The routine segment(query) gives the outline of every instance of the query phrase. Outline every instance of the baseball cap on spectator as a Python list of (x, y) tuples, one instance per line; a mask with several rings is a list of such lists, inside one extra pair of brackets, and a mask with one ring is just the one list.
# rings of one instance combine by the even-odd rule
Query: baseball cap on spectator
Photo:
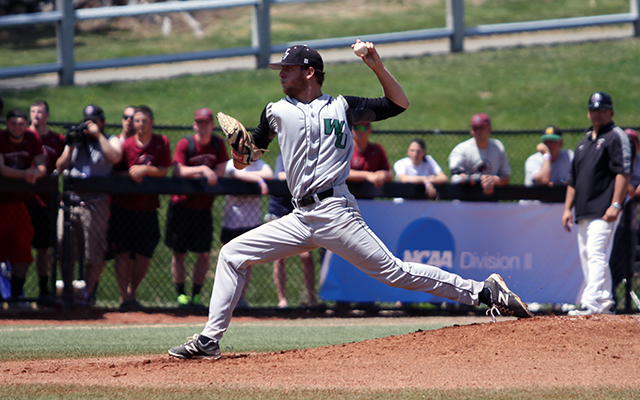
[(201, 108), (197, 110), (195, 114), (194, 119), (196, 122), (200, 122), (213, 121), (213, 115), (212, 111), (208, 108)]
[(12, 118), (22, 118), (26, 120), (28, 120), (28, 116), (27, 116), (26, 112), (21, 109), (13, 109), (8, 112), (6, 116), (6, 120), (8, 120)]
[(319, 71), (323, 71), (323, 60), (319, 53), (314, 49), (307, 46), (292, 46), (287, 49), (283, 55), (281, 62), (269, 63), (268, 66), (271, 69), (280, 69), (281, 66), (293, 66), (297, 65), (306, 66), (310, 66)]
[(86, 106), (83, 111), (83, 118), (85, 121), (88, 120), (105, 120), (105, 117), (103, 109), (100, 106), (91, 104), (91, 105)]
[(613, 109), (613, 104), (611, 96), (605, 92), (595, 92), (590, 96), (588, 105), (588, 109), (590, 110), (609, 109)]
[(562, 140), (562, 131), (557, 126), (551, 125), (546, 127), (542, 136), (541, 135), (541, 140), (542, 142), (547, 141), (558, 141)]
[(491, 123), (490, 119), (488, 115), (484, 113), (477, 113), (472, 116), (471, 120), (471, 124), (472, 128), (474, 126), (491, 125)]

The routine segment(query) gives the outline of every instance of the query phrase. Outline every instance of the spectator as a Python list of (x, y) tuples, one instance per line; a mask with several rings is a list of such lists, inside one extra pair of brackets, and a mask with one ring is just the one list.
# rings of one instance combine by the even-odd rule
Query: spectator
[(352, 130), (354, 147), (353, 156), (350, 163), (351, 169), (347, 181), (356, 182), (369, 181), (376, 187), (381, 187), (384, 183), (392, 180), (393, 178), (386, 153), (381, 144), (369, 142), (369, 137), (372, 132), (372, 128), (370, 122), (363, 122), (354, 125)]
[(122, 130), (118, 137), (123, 144), (126, 139), (135, 135), (135, 129), (133, 123), (133, 119), (136, 108), (135, 106), (128, 106), (123, 110), (122, 123)]
[(486, 113), (477, 113), (471, 117), (471, 133), (473, 137), (457, 145), (449, 155), (449, 167), (452, 175), (451, 182), (455, 184), (466, 183), (473, 185), (480, 184), (485, 194), (492, 194), (495, 187), (509, 185), (511, 170), (504, 146), (499, 140), (490, 138), (492, 130), (490, 118)]
[(431, 156), (426, 154), (426, 144), (422, 139), (416, 138), (410, 142), (407, 152), (408, 156), (395, 162), (394, 169), (397, 181), (405, 183), (420, 183), (425, 185), (425, 193), (431, 198), (437, 197), (438, 193), (433, 185), (447, 183), (448, 179), (436, 161)]
[(525, 166), (525, 178), (524, 182), (525, 186), (542, 185), (565, 185), (570, 171), (573, 158), (573, 151), (569, 149), (563, 149), (562, 131), (557, 127), (552, 125), (545, 128), (544, 134), (540, 137), (542, 142), (538, 144), (536, 148), (537, 152), (526, 159)]
[[(159, 202), (158, 194), (150, 195), (125, 195), (112, 198), (112, 212), (109, 230), (109, 239), (115, 261), (114, 268), (122, 300), (120, 310), (125, 312), (143, 309), (136, 297), (137, 289), (147, 273), (152, 255), (160, 238), (157, 213)], [(118, 167), (125, 169), (124, 173), (134, 181), (140, 183), (146, 177), (162, 177), (166, 175), (171, 164), (171, 151), (168, 138), (163, 135), (153, 134), (153, 112), (148, 106), (138, 106), (135, 111), (134, 120), (135, 135), (124, 141), (122, 149), (122, 161)]]
[[(262, 217), (261, 212), (261, 196), (255, 195), (226, 195), (223, 213), (223, 221), (220, 239), (223, 245), (240, 235), (253, 229), (261, 224)], [(268, 187), (265, 181), (273, 179), (273, 172), (270, 166), (262, 160), (257, 160), (253, 164), (242, 170), (238, 170), (234, 167), (233, 160), (229, 159), (226, 165), (225, 176), (242, 180), (248, 182), (257, 183), (260, 187), (262, 195), (268, 195)], [(252, 267), (247, 268), (247, 274), (244, 286), (238, 303), (238, 307), (247, 307), (245, 295), (248, 288), (252, 272)]]
[[(12, 267), (11, 288), (11, 296), (14, 301), (10, 305), (17, 306), (23, 305), (16, 301), (22, 294), (29, 265), (33, 260), (31, 253), (31, 244), (34, 233), (29, 214), (25, 202), (28, 198), (28, 194), (23, 193), (3, 194), (0, 203), (0, 260), (10, 262)], [(35, 134), (27, 129), (28, 125), (27, 115), (23, 110), (13, 109), (8, 112), (5, 121), (8, 131), (0, 131), (0, 175), (7, 178), (22, 179), (29, 183), (34, 184), (36, 180), (46, 174), (46, 162), (41, 139)]]
[[(94, 305), (97, 286), (105, 267), (104, 255), (107, 248), (107, 234), (109, 210), (109, 200), (106, 194), (94, 193), (70, 192), (70, 235), (71, 251), (70, 258), (71, 262), (81, 259), (80, 251), (84, 248), (85, 267), (86, 297), (78, 300)], [(68, 140), (63, 153), (56, 163), (58, 171), (70, 170), (70, 176), (74, 178), (105, 177), (110, 175), (114, 165), (121, 161), (122, 154), (121, 143), (116, 136), (109, 136), (104, 133), (106, 122), (104, 111), (100, 106), (91, 104), (85, 107), (83, 111), (83, 117), (86, 127), (82, 133), (87, 140), (79, 140), (69, 139), (73, 133), (68, 134)], [(60, 210), (58, 221), (58, 240), (63, 241), (63, 210)]]
[[(303, 252), (299, 256), (303, 266), (303, 278), (308, 298), (308, 305), (312, 307), (317, 306), (317, 302), (315, 288), (315, 268), (313, 262), (312, 256), (310, 252)], [(270, 195), (268, 212), (265, 216), (265, 222), (269, 222), (280, 218), (293, 211), (293, 205), (291, 196), (282, 197)], [(286, 279), (285, 257), (275, 261), (273, 275), (278, 297), (278, 308), (286, 308), (289, 306), (286, 296)], [(285, 180), (286, 178), (281, 153), (276, 158), (276, 165), (275, 178), (279, 180)]]
[[(122, 131), (117, 136), (120, 142), (120, 145), (122, 145), (126, 139), (135, 135), (135, 130), (133, 124), (133, 118), (136, 108), (135, 106), (128, 106), (123, 110), (122, 123)], [(114, 259), (113, 250), (111, 245), (109, 241), (109, 242), (107, 251), (105, 255), (105, 260), (110, 260)], [(121, 171), (116, 174), (121, 174), (123, 170), (127, 170), (127, 167), (123, 165), (114, 165), (114, 171)], [(118, 195), (111, 195), (110, 215), (113, 215), (113, 198), (117, 199)], [(131, 260), (135, 259), (135, 255), (131, 255)]]
[[(165, 245), (174, 250), (172, 261), (172, 273), (177, 292), (177, 301), (179, 306), (204, 306), (200, 294), (209, 265), (209, 258), (213, 237), (213, 224), (211, 212), (214, 196), (210, 195), (173, 195), (170, 202), (167, 217)], [(195, 113), (193, 128), (196, 134), (182, 139), (177, 143), (173, 159), (174, 176), (188, 178), (206, 178), (209, 185), (216, 185), (219, 177), (224, 176), (226, 163), (229, 159), (224, 140), (217, 136), (212, 135), (214, 124), (212, 111), (207, 108), (200, 108)], [(187, 296), (185, 290), (185, 257), (188, 250), (197, 253), (197, 259), (193, 267), (192, 296)]]
[(609, 261), (612, 277), (612, 289), (615, 297), (615, 290), (622, 281), (627, 278), (631, 271), (631, 267), (636, 258), (636, 247), (638, 243), (638, 210), (637, 203), (630, 200), (640, 194), (640, 156), (638, 152), (640, 149), (637, 132), (633, 129), (625, 129), (624, 131), (627, 135), (632, 146), (632, 154), (635, 154), (632, 164), (632, 171), (629, 184), (627, 197), (623, 205), (622, 214), (620, 221), (615, 232), (613, 247), (611, 253), (610, 263)]
[(592, 125), (576, 148), (570, 176), (568, 180), (562, 223), (565, 229), (569, 232), (572, 225), (572, 209), (575, 205), (575, 220), (578, 226), (578, 242), (581, 262), (586, 284), (582, 292), (580, 301), (582, 308), (570, 311), (569, 315), (613, 314), (615, 311), (612, 290), (612, 275), (608, 264), (613, 244), (612, 236), (618, 224), (623, 202), (628, 190), (632, 159), (630, 142), (627, 136), (613, 121), (614, 110), (611, 96), (604, 92), (596, 92), (589, 97), (588, 115)]
[[(39, 278), (40, 305), (49, 305), (52, 301), (49, 292), (49, 281), (50, 269), (49, 248), (54, 245), (52, 237), (55, 233), (55, 220), (57, 213), (57, 199), (50, 193), (36, 193), (29, 199), (28, 208), (34, 230), (32, 246), (36, 251), (36, 268)], [(56, 162), (64, 150), (65, 144), (65, 137), (49, 129), (47, 125), (49, 116), (49, 106), (45, 100), (37, 100), (31, 104), (30, 110), (31, 124), (29, 130), (39, 136), (42, 142), (46, 162), (47, 174), (51, 175), (56, 168)]]

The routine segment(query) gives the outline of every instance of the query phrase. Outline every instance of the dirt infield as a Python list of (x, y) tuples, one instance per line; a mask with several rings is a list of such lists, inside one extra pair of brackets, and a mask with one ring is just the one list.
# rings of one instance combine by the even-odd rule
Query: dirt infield
[[(640, 378), (636, 368), (640, 353), (640, 318), (632, 316), (597, 316), (583, 317), (546, 316), (525, 320), (517, 320), (456, 326), (347, 344), (274, 353), (244, 354), (223, 353), (223, 358), (217, 361), (187, 361), (172, 359), (168, 355), (59, 360), (0, 362), (0, 385), (46, 383), (140, 387), (166, 386), (193, 387), (246, 385), (264, 388), (381, 388), (461, 388), (566, 387), (575, 386), (640, 387)], [(114, 313), (94, 321), (111, 323), (131, 317), (137, 323), (160, 323), (202, 321), (202, 317), (172, 317), (164, 315), (131, 315)], [(26, 322), (4, 319), (1, 324)]]

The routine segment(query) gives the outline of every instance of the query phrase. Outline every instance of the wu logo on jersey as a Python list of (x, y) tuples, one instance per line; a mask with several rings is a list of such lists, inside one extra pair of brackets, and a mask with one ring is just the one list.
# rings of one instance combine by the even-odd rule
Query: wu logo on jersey
[(343, 121), (332, 119), (324, 119), (324, 131), (325, 135), (329, 135), (334, 134), (336, 135), (335, 147), (342, 149), (346, 148), (346, 141), (347, 137), (344, 133), (345, 121)]

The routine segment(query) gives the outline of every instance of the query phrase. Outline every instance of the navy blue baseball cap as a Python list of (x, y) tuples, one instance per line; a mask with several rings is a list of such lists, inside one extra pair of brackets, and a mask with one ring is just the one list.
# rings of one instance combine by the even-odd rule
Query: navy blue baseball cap
[(605, 92), (595, 92), (590, 96), (589, 100), (588, 109), (590, 110), (609, 109), (613, 109), (613, 104), (611, 96)]
[(302, 45), (289, 47), (284, 53), (280, 62), (273, 63), (269, 63), (268, 67), (272, 69), (279, 69), (283, 66), (293, 66), (297, 65), (306, 66), (310, 66), (319, 71), (323, 71), (323, 60), (319, 53), (315, 49)]
[(85, 121), (88, 120), (105, 120), (105, 115), (103, 110), (100, 106), (93, 104), (86, 106), (83, 110), (83, 118)]

